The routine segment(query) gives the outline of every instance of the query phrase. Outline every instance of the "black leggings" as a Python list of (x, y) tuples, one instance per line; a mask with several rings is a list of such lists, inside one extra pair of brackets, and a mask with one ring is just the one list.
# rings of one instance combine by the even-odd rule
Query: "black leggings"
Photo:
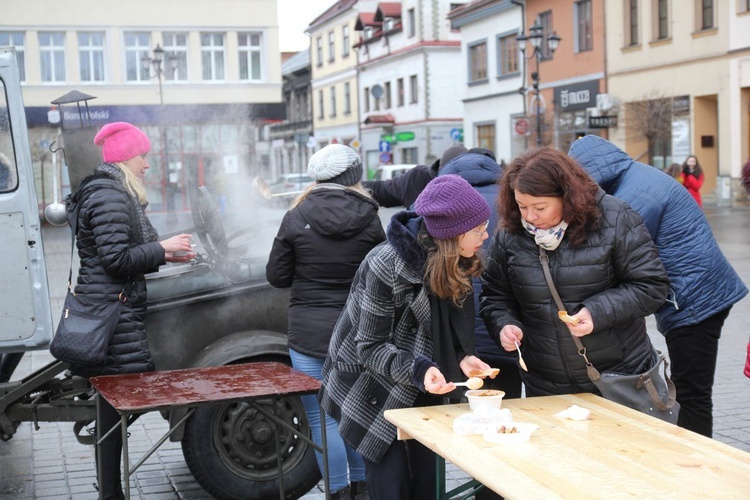
[[(119, 427), (103, 441), (100, 449), (95, 448), (96, 453), (101, 453), (101, 468), (98, 467), (99, 462), (97, 459), (97, 475), (100, 500), (107, 500), (124, 498), (121, 481), (121, 467), (122, 433)], [(103, 435), (122, 420), (119, 414), (103, 397), (98, 396), (101, 400), (101, 408), (100, 419), (96, 424)]]

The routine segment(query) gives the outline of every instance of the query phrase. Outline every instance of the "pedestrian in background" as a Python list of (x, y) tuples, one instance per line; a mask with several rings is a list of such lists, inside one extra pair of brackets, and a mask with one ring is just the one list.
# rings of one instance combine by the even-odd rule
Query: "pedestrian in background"
[[(93, 142), (101, 148), (103, 163), (81, 183), (78, 194), (79, 211), (76, 239), (80, 264), (75, 293), (84, 296), (90, 302), (118, 300), (120, 293), (126, 290), (128, 297), (123, 303), (118, 323), (109, 345), (107, 359), (103, 367), (71, 366), (71, 371), (76, 375), (88, 377), (104, 375), (147, 372), (155, 369), (151, 356), (145, 329), (147, 289), (144, 274), (154, 271), (167, 262), (185, 262), (193, 258), (190, 234), (180, 234), (159, 242), (158, 234), (145, 213), (147, 201), (143, 179), (149, 166), (146, 156), (152, 145), (144, 132), (129, 123), (116, 122), (105, 125), (96, 135)], [(100, 499), (123, 499), (120, 468), (121, 461), (122, 433), (117, 430), (104, 440), (99, 450), (97, 476)], [(102, 399), (101, 418), (96, 424), (105, 432), (120, 422), (120, 415), (106, 400)], [(112, 181), (109, 185), (90, 186), (90, 182), (97, 179), (108, 179)], [(176, 257), (174, 252), (187, 252), (183, 257)]]
[[(288, 343), (293, 367), (319, 380), (335, 324), (346, 302), (353, 279), (360, 264), (371, 249), (386, 239), (378, 213), (378, 205), (361, 185), (362, 169), (361, 159), (353, 149), (337, 143), (320, 149), (309, 159), (308, 174), (316, 182), (295, 200), (292, 207), (284, 216), (272, 247), (266, 269), (266, 276), (271, 285), (278, 288), (292, 287), (289, 309)], [(327, 446), (329, 461), (329, 474), (332, 499), (346, 498), (347, 488), (352, 498), (365, 491), (365, 469), (362, 457), (342, 440), (335, 420), (326, 415)], [(301, 396), (316, 444), (322, 444), (320, 411), (316, 396)], [(320, 470), (323, 474), (322, 454), (316, 453)]]
[(490, 367), (474, 355), (474, 306), (471, 280), (481, 272), (482, 264), (476, 253), (486, 238), (490, 207), (468, 182), (456, 175), (444, 175), (432, 180), (415, 201), (415, 212), (404, 211), (394, 215), (388, 228), (387, 243), (379, 246), (366, 257), (355, 276), (347, 303), (336, 325), (323, 370), (324, 382), (318, 397), (326, 412), (338, 421), (341, 435), (364, 456), (370, 499), (391, 500), (435, 497), (435, 454), (414, 440), (404, 442), (396, 440), (396, 427), (384, 419), (384, 410), (441, 404), (443, 397), (456, 389), (453, 381), (464, 380), (472, 370), (485, 370)]
[(683, 176), (682, 172), (683, 168), (681, 164), (677, 163), (672, 163), (665, 171), (665, 173), (673, 178), (682, 184), (683, 182)]
[(665, 336), (671, 363), (671, 377), (676, 387), (680, 409), (678, 425), (709, 437), (713, 433), (712, 394), (719, 342), (723, 325), (733, 305), (747, 295), (748, 290), (721, 250), (703, 212), (693, 201), (690, 194), (659, 170), (634, 160), (611, 142), (594, 135), (588, 135), (574, 142), (569, 152), (607, 193), (625, 201), (643, 217), (646, 226), (658, 249), (659, 256), (667, 272), (670, 283), (668, 302), (655, 312), (658, 330)]
[[(473, 148), (442, 165), (439, 172), (441, 176), (450, 174), (459, 175), (470, 183), (483, 197), (492, 209), (488, 229), (490, 236), (494, 235), (497, 227), (499, 211), (497, 205), (497, 200), (499, 189), (499, 182), (503, 169), (494, 159), (494, 154), (489, 150), (482, 148)], [(501, 390), (505, 392), (505, 399), (520, 398), (522, 394), (522, 380), (519, 371), (517, 356), (504, 350), (492, 339), (482, 318), (477, 312), (475, 319), (475, 332), (477, 355), (491, 366), (500, 369), (500, 375), (494, 379), (485, 379), (484, 388)], [(473, 281), (475, 300), (477, 304), (481, 290), (481, 277), (476, 277)], [(483, 249), (486, 253), (492, 239), (487, 238), (483, 244)]]
[[(750, 193), (750, 159), (748, 159), (744, 165), (742, 169), (741, 176), (741, 180), (744, 187), (747, 192)], [(744, 373), (746, 377), (750, 378), (750, 340), (747, 347), (747, 354), (745, 366)]]
[(699, 207), (702, 207), (702, 198), (700, 190), (704, 182), (704, 175), (703, 170), (696, 156), (690, 154), (682, 164), (682, 183), (698, 204)]
[[(645, 319), (662, 305), (668, 293), (668, 280), (654, 244), (644, 226), (641, 217), (623, 202), (606, 194), (573, 159), (556, 149), (545, 147), (533, 149), (514, 159), (503, 173), (499, 197), (501, 226), (489, 249), (480, 298), (481, 312), (491, 334), (510, 353), (519, 342), (528, 371), (522, 373), (527, 396), (598, 392), (587, 375), (586, 364), (571, 336), (579, 337), (586, 348), (587, 359), (599, 370), (631, 374), (642, 373), (652, 367), (654, 361), (652, 345), (646, 331)], [(558, 306), (552, 298), (540, 262), (540, 247), (548, 251), (550, 271), (557, 289), (571, 316), (579, 320), (576, 325), (562, 322), (558, 317)]]

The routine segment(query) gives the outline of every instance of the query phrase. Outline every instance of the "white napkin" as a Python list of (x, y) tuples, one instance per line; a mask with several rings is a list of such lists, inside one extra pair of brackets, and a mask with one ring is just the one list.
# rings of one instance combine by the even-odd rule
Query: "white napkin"
[(554, 415), (557, 417), (563, 418), (571, 420), (580, 421), (587, 420), (590, 414), (590, 410), (580, 407), (576, 405), (572, 405), (572, 406), (565, 410)]
[(481, 407), (474, 411), (458, 416), (453, 423), (453, 432), (459, 435), (482, 434), (488, 431), (496, 432), (501, 424), (512, 422), (513, 418), (510, 410), (505, 409)]

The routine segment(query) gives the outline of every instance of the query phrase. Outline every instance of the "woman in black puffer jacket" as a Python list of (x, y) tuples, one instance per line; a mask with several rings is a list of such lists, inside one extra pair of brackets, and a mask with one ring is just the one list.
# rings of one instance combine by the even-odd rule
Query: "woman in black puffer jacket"
[[(142, 180), (149, 165), (145, 155), (150, 151), (150, 141), (142, 131), (128, 123), (118, 122), (103, 126), (93, 141), (101, 147), (104, 163), (96, 168), (94, 174), (84, 179), (76, 196), (80, 208), (77, 227), (77, 243), (80, 265), (75, 291), (93, 301), (115, 301), (123, 290), (128, 298), (123, 304), (118, 325), (109, 345), (106, 364), (101, 367), (71, 366), (73, 373), (84, 376), (147, 372), (154, 370), (144, 327), (146, 311), (146, 284), (144, 273), (154, 271), (167, 262), (183, 262), (192, 258), (191, 235), (181, 234), (159, 242), (158, 235), (145, 213), (146, 195)], [(101, 446), (101, 472), (98, 476), (99, 499), (112, 499), (123, 498), (120, 479), (121, 432), (114, 432)], [(116, 411), (103, 399), (101, 419), (96, 424), (106, 431), (119, 422), (120, 418)], [(182, 257), (175, 257), (174, 252), (186, 252)]]
[[(666, 300), (669, 285), (666, 272), (640, 216), (625, 203), (604, 193), (577, 163), (565, 154), (552, 148), (536, 148), (515, 159), (505, 171), (500, 187), (499, 206), (503, 227), (491, 244), (480, 297), (482, 315), (492, 336), (508, 351), (516, 350), (515, 341), (519, 342), (529, 371), (523, 374), (527, 396), (596, 392), (587, 375), (584, 359), (579, 355), (572, 336), (580, 337), (587, 349), (588, 360), (600, 371), (610, 370), (630, 374), (643, 372), (653, 364), (651, 343), (646, 331), (645, 317), (655, 312)], [(540, 261), (539, 246), (547, 249), (553, 281), (569, 313), (580, 321), (577, 325), (564, 324), (558, 317), (558, 309), (547, 286)]]

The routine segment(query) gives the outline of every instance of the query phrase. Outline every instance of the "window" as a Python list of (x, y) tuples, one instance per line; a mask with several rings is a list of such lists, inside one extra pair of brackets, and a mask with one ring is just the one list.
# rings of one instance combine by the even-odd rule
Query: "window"
[(81, 82), (104, 82), (104, 33), (98, 32), (79, 32), (78, 34), (80, 77)]
[[(6, 100), (6, 90), (4, 82), (0, 79), (0, 121), (3, 125), (0, 129), (0, 192), (7, 192), (15, 190), (18, 185), (18, 175), (16, 161), (14, 155), (15, 151), (11, 134), (9, 110), (9, 106)], [(0, 34), (0, 40), (1, 42), (4, 34)]]
[(163, 35), (163, 48), (165, 52), (164, 56), (167, 63), (165, 70), (165, 79), (169, 81), (188, 81), (187, 62), (187, 42), (188, 36), (186, 33), (174, 32), (165, 32)]
[(335, 87), (331, 86), (329, 91), (330, 93), (330, 104), (331, 108), (330, 115), (332, 118), (336, 116), (336, 91)]
[(654, 16), (655, 23), (654, 30), (654, 38), (657, 40), (663, 40), (669, 38), (669, 9), (668, 0), (657, 0), (654, 5), (655, 9)]
[(370, 95), (370, 91), (369, 87), (364, 87), (363, 92), (363, 100), (364, 112), (369, 112), (370, 110), (370, 101), (369, 97)]
[(65, 82), (66, 78), (65, 67), (65, 52), (64, 48), (65, 40), (65, 34), (62, 32), (39, 32), (39, 44), (41, 68), (41, 78), (43, 82)]
[(592, 25), (592, 4), (591, 0), (581, 0), (575, 3), (575, 24), (576, 28), (575, 45), (575, 52), (581, 52), (588, 51), (593, 49)]
[(469, 82), (475, 82), (481, 81), (487, 79), (487, 47), (486, 42), (482, 41), (483, 42), (477, 42), (469, 46)]
[[(547, 40), (547, 37), (553, 32), (552, 27), (552, 11), (547, 11), (539, 14), (537, 21), (543, 28), (542, 34), (543, 36), (542, 40)], [(543, 60), (551, 59), (552, 55), (547, 43), (542, 43), (540, 47)]]
[(639, 0), (626, 0), (626, 9), (625, 16), (626, 22), (625, 33), (626, 37), (625, 44), (629, 46), (634, 46), (639, 44), (639, 6), (638, 4)]
[(262, 80), (261, 62), (261, 47), (262, 37), (261, 33), (255, 32), (251, 33), (238, 33), (238, 40), (239, 62), (239, 79), (245, 81), (258, 81)]
[(416, 22), (415, 9), (410, 7), (407, 12), (408, 25), (407, 28), (408, 29), (407, 34), (408, 38), (414, 37), (416, 33)]
[(410, 104), (414, 104), (418, 102), (418, 94), (417, 75), (410, 75)]
[(347, 115), (351, 114), (351, 97), (350, 82), (344, 82), (344, 114)]
[(323, 45), (322, 36), (318, 36), (316, 40), (316, 50), (317, 62), (317, 66), (322, 66), (323, 62)]
[(518, 57), (519, 53), (518, 45), (516, 37), (519, 33), (513, 32), (513, 33), (503, 36), (498, 37), (498, 54), (499, 58), (498, 65), (498, 76), (504, 76), (514, 74), (519, 72), (519, 61)]
[(15, 48), (17, 61), (20, 73), (19, 77), (21, 82), (25, 82), (25, 62), (24, 39), (24, 32), (0, 32), (0, 46), (11, 46)]
[(391, 86), (391, 82), (385, 82), (384, 89), (384, 109), (390, 109), (392, 105)]
[(495, 124), (485, 124), (483, 125), (476, 125), (476, 147), (485, 148), (494, 151), (495, 149)]
[(220, 81), (225, 79), (225, 62), (224, 39), (224, 34), (220, 33), (201, 33), (200, 37), (201, 43), (202, 79), (205, 81)]
[(324, 100), (323, 91), (319, 89), (318, 94), (318, 108), (319, 106), (318, 115), (318, 119), (321, 119), (320, 120), (324, 119)]
[(126, 32), (124, 36), (126, 75), (126, 81), (148, 81), (150, 78), (150, 68), (143, 65), (142, 59), (151, 57), (149, 43), (149, 34), (145, 32)]
[(750, 0), (738, 0), (738, 13), (750, 12)]
[(333, 31), (332, 31), (328, 33), (328, 41), (329, 59), (328, 57), (329, 62), (333, 62), (335, 59), (335, 35)]
[(412, 147), (408, 148), (402, 148), (402, 163), (407, 164), (414, 164), (418, 163), (417, 158), (417, 151), (418, 151), (417, 147)]
[(350, 52), (350, 30), (349, 25), (344, 25), (342, 28), (342, 57), (348, 57)]
[(700, 22), (699, 23), (698, 29), (703, 30), (711, 29), (715, 27), (715, 4), (714, 0), (699, 0), (700, 8), (699, 14), (698, 18)]
[(405, 102), (405, 95), (404, 80), (403, 78), (399, 78), (398, 80), (397, 78), (397, 104), (399, 107), (404, 106)]

